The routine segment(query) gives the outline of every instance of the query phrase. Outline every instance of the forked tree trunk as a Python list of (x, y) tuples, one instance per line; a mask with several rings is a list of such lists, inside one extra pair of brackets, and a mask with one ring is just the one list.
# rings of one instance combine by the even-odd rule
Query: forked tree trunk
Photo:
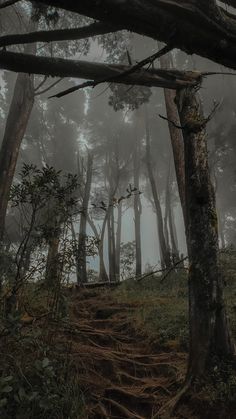
[(77, 279), (78, 283), (87, 283), (87, 275), (86, 252), (86, 233), (87, 219), (88, 207), (90, 196), (91, 187), (92, 181), (93, 159), (93, 155), (89, 152), (87, 161), (86, 180), (85, 184), (83, 197), (82, 202), (82, 209), (80, 221), (80, 225), (78, 245), (77, 264)]
[(171, 266), (171, 262), (170, 253), (165, 237), (164, 231), (164, 227), (162, 211), (155, 180), (152, 167), (151, 155), (150, 142), (150, 133), (149, 131), (148, 116), (146, 112), (146, 165), (147, 163), (148, 174), (151, 186), (155, 207), (157, 220), (157, 224), (159, 243), (160, 251), (161, 265), (168, 268)]
[(200, 101), (196, 94), (196, 90), (190, 88), (177, 92), (177, 100), (184, 140), (185, 162), (185, 186), (187, 229), (187, 241), (189, 257), (189, 311), (190, 333), (190, 344), (188, 378), (195, 378), (204, 374), (208, 367), (214, 355), (225, 358), (234, 356), (234, 347), (231, 337), (223, 299), (223, 281), (219, 270), (218, 253), (218, 231), (214, 189), (211, 182), (208, 161), (207, 143), (205, 131), (204, 118)]
[[(141, 222), (142, 206), (140, 196), (137, 192), (134, 196), (134, 213), (135, 235), (136, 258), (136, 278), (140, 277), (142, 274), (142, 261), (141, 238)], [(134, 186), (138, 192), (139, 191), (140, 173), (140, 143), (136, 134), (133, 158), (134, 180)]]
[(94, 233), (95, 236), (98, 242), (98, 246), (99, 264), (99, 276), (98, 280), (101, 282), (109, 282), (109, 277), (108, 277), (105, 265), (104, 258), (104, 239), (106, 226), (107, 218), (107, 214), (104, 219), (102, 227), (101, 236), (100, 236), (97, 228), (95, 224), (88, 214), (87, 219), (87, 220)]

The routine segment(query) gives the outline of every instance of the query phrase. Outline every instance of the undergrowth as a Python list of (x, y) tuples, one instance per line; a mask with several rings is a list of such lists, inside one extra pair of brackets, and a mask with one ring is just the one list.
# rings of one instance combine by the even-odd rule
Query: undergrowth
[[(65, 320), (68, 314), (65, 309), (65, 304), (59, 303), (56, 313), (52, 311), (53, 296), (44, 289), (36, 287), (31, 284), (22, 293), (18, 309), (6, 318), (4, 318), (4, 312), (1, 313), (0, 352), (1, 359), (0, 366), (0, 417), (6, 419), (84, 419), (84, 401), (80, 386), (79, 377), (75, 374), (75, 370), (70, 352), (69, 342), (60, 339), (60, 319)], [(61, 296), (59, 302), (66, 299)]]

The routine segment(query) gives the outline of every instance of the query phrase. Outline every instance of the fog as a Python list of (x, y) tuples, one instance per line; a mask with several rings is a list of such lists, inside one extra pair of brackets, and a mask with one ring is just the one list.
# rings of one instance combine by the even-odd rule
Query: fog
[[(35, 76), (36, 95), (29, 121), (20, 149), (13, 183), (20, 182), (20, 174), (24, 164), (42, 167), (51, 166), (60, 171), (77, 175), (81, 190), (78, 194), (77, 216), (73, 219), (75, 234), (79, 236), (84, 190), (88, 171), (87, 160), (89, 153), (93, 154), (92, 176), (89, 194), (88, 215), (100, 236), (105, 215), (102, 201), (106, 207), (113, 206), (112, 224), (113, 238), (108, 238), (108, 227), (106, 226), (103, 244), (105, 266), (109, 271), (109, 240), (119, 240), (119, 245), (137, 241), (137, 232), (135, 226), (140, 232), (142, 271), (161, 268), (160, 239), (158, 235), (157, 218), (146, 160), (146, 144), (145, 115), (147, 115), (150, 132), (151, 166), (160, 203), (165, 230), (164, 234), (170, 253), (172, 252), (170, 217), (175, 231), (175, 239), (179, 255), (186, 255), (185, 231), (175, 172), (168, 122), (159, 116), (167, 116), (163, 89), (108, 83), (103, 83), (94, 88), (84, 88), (60, 98), (49, 98), (57, 93), (84, 82), (77, 79), (60, 79), (56, 85), (48, 90), (55, 79), (48, 78), (42, 83), (43, 77)], [(235, 96), (236, 78), (232, 72), (200, 57), (187, 55), (182, 52), (174, 50), (171, 54), (174, 67), (183, 70), (196, 70), (204, 72), (229, 73), (205, 76), (200, 93), (206, 117), (210, 114), (216, 102), (218, 106), (207, 126), (210, 163), (212, 178), (216, 192), (221, 246), (236, 245), (235, 225), (236, 221), (235, 125)], [(105, 63), (122, 63), (128, 65), (136, 62), (154, 53), (161, 46), (150, 39), (123, 31), (115, 34), (101, 36), (88, 40), (69, 43), (70, 48), (63, 43), (39, 44), (38, 54), (46, 55), (49, 51), (52, 56)], [(1, 75), (1, 131), (3, 135), (13, 93), (16, 75), (2, 70)], [(9, 207), (7, 215), (7, 234), (17, 239), (17, 227), (12, 220), (16, 217), (14, 208)], [(99, 272), (99, 255), (87, 256), (87, 268)], [(117, 238), (118, 208), (122, 204), (122, 216), (119, 239)], [(94, 230), (87, 220), (86, 227), (86, 234), (94, 238)], [(43, 29), (45, 22), (42, 17), (38, 23)], [(161, 68), (158, 59), (154, 64), (155, 68)], [(16, 18), (13, 14), (8, 18), (15, 23)], [(140, 221), (135, 209), (139, 205)], [(171, 216), (168, 212), (167, 198), (171, 209)], [(21, 24), (19, 30), (23, 30)]]

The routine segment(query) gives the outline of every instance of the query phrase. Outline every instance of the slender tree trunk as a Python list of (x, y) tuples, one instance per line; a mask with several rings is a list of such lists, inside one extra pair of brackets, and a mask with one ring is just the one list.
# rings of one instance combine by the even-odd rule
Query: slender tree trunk
[[(166, 108), (167, 117), (169, 122), (168, 123), (171, 141), (172, 147), (175, 166), (176, 176), (178, 187), (181, 204), (183, 212), (184, 221), (186, 217), (185, 200), (185, 174), (184, 151), (184, 143), (183, 139), (182, 132), (174, 126), (172, 122), (179, 125), (179, 116), (177, 107), (175, 101), (176, 94), (174, 90), (164, 89), (164, 93)], [(164, 69), (170, 69), (172, 66), (171, 58), (170, 54), (160, 58), (161, 68)]]
[(160, 251), (161, 265), (164, 267), (171, 267), (171, 262), (170, 253), (167, 245), (164, 233), (164, 228), (162, 211), (155, 180), (152, 168), (151, 156), (150, 143), (150, 133), (149, 131), (148, 116), (146, 112), (146, 160), (149, 178), (151, 186), (154, 201), (156, 212), (159, 243)]
[(116, 280), (119, 281), (120, 281), (120, 259), (121, 241), (122, 223), (122, 200), (118, 205), (117, 225), (116, 236)]
[(219, 270), (218, 251), (218, 225), (217, 220), (214, 189), (211, 182), (208, 161), (207, 143), (205, 131), (204, 118), (201, 104), (195, 90), (188, 88), (177, 93), (177, 100), (184, 140), (185, 152), (185, 189), (187, 229), (187, 239), (189, 258), (189, 312), (190, 334), (190, 344), (188, 374), (188, 378), (195, 378), (204, 374), (214, 356), (227, 357), (234, 355), (234, 346), (230, 334), (223, 298), (223, 281)]
[(108, 221), (107, 226), (108, 236), (109, 264), (109, 274), (110, 282), (114, 282), (116, 279), (116, 260), (115, 243), (115, 239), (114, 220), (114, 209), (115, 208), (111, 207), (109, 213)]
[[(25, 134), (33, 106), (34, 102), (34, 76), (20, 73), (17, 77), (15, 84), (13, 95), (7, 118), (5, 130), (0, 152), (0, 241), (3, 240), (5, 225), (5, 221), (10, 192), (14, 176), (21, 143)], [(35, 54), (36, 52), (36, 44), (31, 45), (26, 47), (25, 52)]]
[(77, 280), (81, 283), (87, 283), (87, 277), (86, 254), (86, 233), (87, 219), (88, 207), (90, 196), (91, 187), (92, 181), (93, 157), (93, 155), (89, 152), (87, 161), (86, 180), (84, 191), (84, 194), (82, 202), (82, 209), (80, 222), (80, 226), (78, 246), (78, 256), (77, 254), (78, 262), (78, 276)]
[(175, 263), (180, 260), (179, 253), (177, 236), (175, 223), (174, 216), (172, 208), (171, 199), (171, 193), (170, 196), (170, 203), (168, 212), (169, 228), (171, 241), (171, 245), (172, 253), (173, 263)]
[(58, 267), (58, 255), (60, 239), (60, 236), (61, 235), (57, 234), (49, 240), (48, 247), (48, 251), (46, 264), (45, 279), (45, 284), (48, 288), (52, 288), (53, 287), (57, 284), (59, 272)]
[(9, 200), (10, 190), (15, 172), (20, 146), (25, 133), (30, 115), (33, 107), (34, 99), (33, 77), (25, 74), (19, 74), (16, 81), (12, 100), (7, 119), (5, 131), (0, 153), (0, 238), (2, 241), (5, 227), (5, 220), (8, 202)]
[[(134, 197), (134, 212), (135, 234), (136, 257), (136, 277), (140, 277), (142, 274), (142, 261), (141, 238), (141, 222), (142, 206), (140, 196), (137, 192)], [(139, 191), (140, 165), (140, 141), (136, 132), (136, 141), (134, 151), (133, 159), (134, 177), (134, 186), (138, 192)]]
[(104, 282), (109, 282), (109, 277), (108, 277), (104, 261), (104, 242), (106, 227), (108, 222), (109, 214), (109, 209), (108, 209), (104, 218), (101, 232), (99, 244), (99, 250), (98, 248), (100, 261), (99, 266), (99, 281)]
[[(108, 277), (104, 261), (104, 252), (103, 248), (104, 242), (104, 234), (101, 234), (101, 238), (100, 236), (96, 227), (96, 226), (88, 214), (87, 220), (94, 233), (94, 234), (97, 239), (99, 243), (98, 247), (99, 263), (99, 281), (104, 282), (109, 282), (109, 277)], [(105, 233), (106, 223), (106, 218), (104, 218), (103, 226), (102, 228), (102, 232), (104, 231)]]
[(166, 204), (167, 222), (169, 226), (170, 239), (171, 245), (171, 254), (173, 262), (174, 263), (176, 263), (179, 259), (179, 254), (177, 236), (175, 224), (174, 220), (174, 216), (172, 208), (172, 203), (171, 182), (171, 166), (169, 166), (168, 177), (167, 175), (166, 196)]
[[(169, 165), (167, 177), (166, 186), (165, 203), (165, 207), (164, 226), (164, 235), (166, 243), (169, 253), (170, 253), (170, 238), (168, 224), (169, 219), (170, 201), (169, 178), (170, 180), (170, 163)], [(150, 155), (150, 145), (150, 140), (148, 140), (149, 144), (149, 150), (147, 148), (146, 150), (147, 152), (148, 150)]]

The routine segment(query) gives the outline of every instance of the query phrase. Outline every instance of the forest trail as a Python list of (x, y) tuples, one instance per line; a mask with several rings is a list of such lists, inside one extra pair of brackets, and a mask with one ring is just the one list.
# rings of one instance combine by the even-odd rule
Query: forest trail
[(77, 369), (81, 387), (86, 399), (86, 418), (93, 419), (106, 418), (135, 419), (150, 419), (154, 417), (160, 407), (174, 395), (178, 384), (182, 380), (186, 362), (186, 354), (177, 352), (164, 352), (152, 347), (144, 333), (136, 331), (132, 324), (132, 320), (138, 305), (117, 303), (111, 292), (102, 290), (96, 291), (78, 290), (72, 298), (71, 307), (71, 325), (66, 332), (70, 342), (70, 350)]

